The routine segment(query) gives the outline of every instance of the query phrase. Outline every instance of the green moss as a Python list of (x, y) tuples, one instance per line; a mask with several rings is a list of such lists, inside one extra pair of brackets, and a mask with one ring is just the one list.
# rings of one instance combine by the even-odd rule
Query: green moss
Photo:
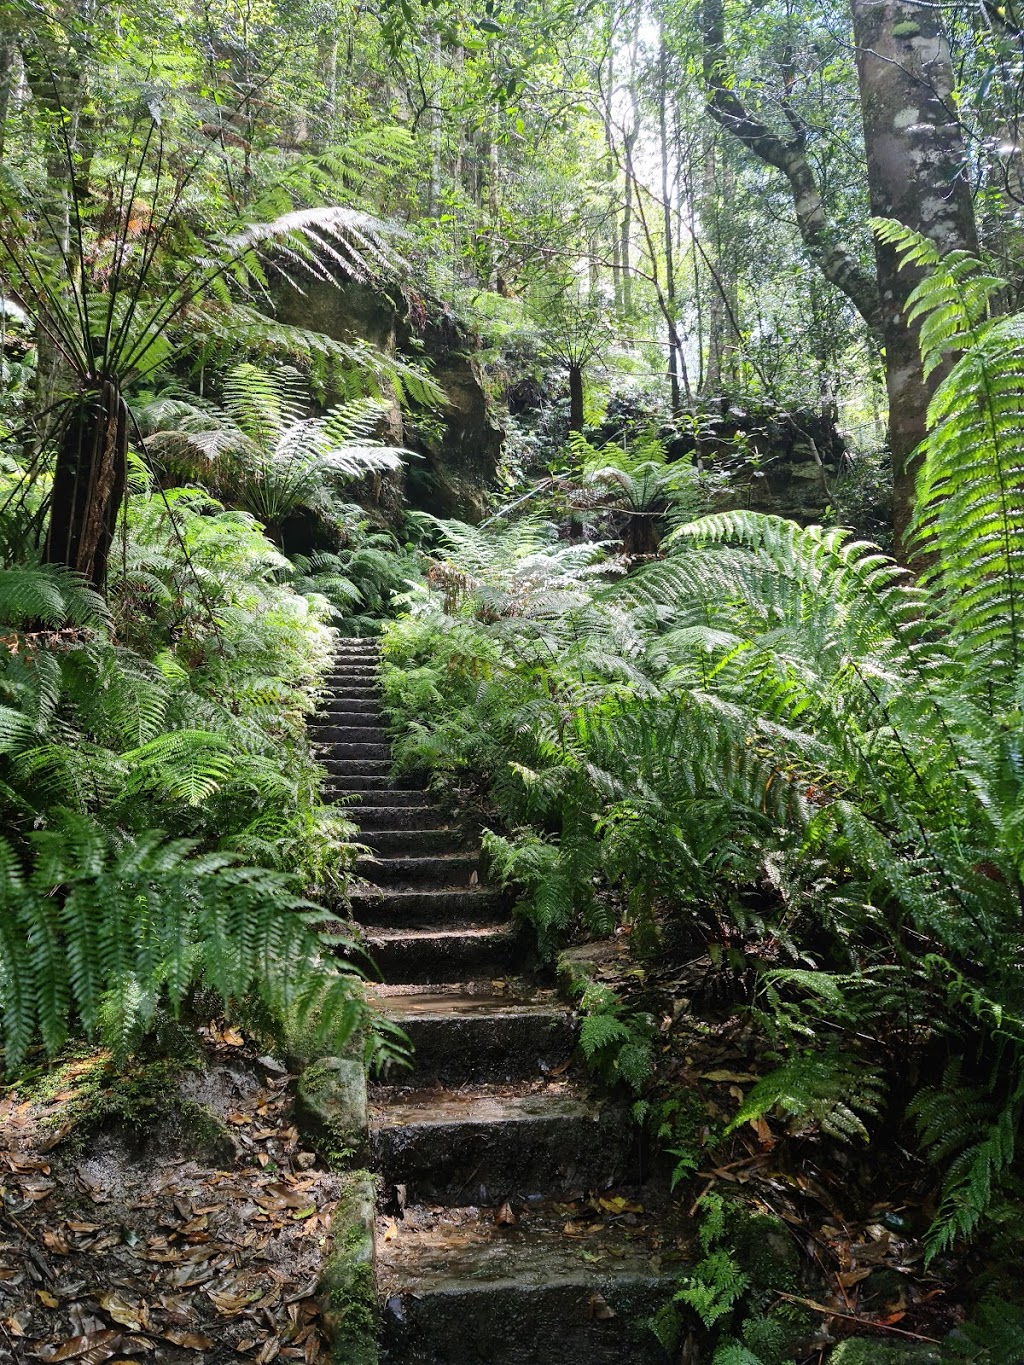
[(296, 1092), (296, 1117), (300, 1127), (320, 1155), (335, 1169), (343, 1168), (364, 1159), (367, 1141), (367, 1114), (365, 1070), (360, 1059), (335, 1057), (316, 1060), (302, 1072)]
[(377, 1365), (378, 1312), (373, 1262), (373, 1224), (375, 1201), (373, 1177), (363, 1170), (348, 1176), (332, 1222), (331, 1250), (322, 1270), (321, 1288), (324, 1304), (324, 1318), (331, 1344), (331, 1358), (335, 1365)]
[(911, 38), (920, 34), (920, 26), (915, 22), (909, 20), (894, 24), (892, 31), (894, 36), (898, 38)]
[(829, 1365), (931, 1365), (939, 1359), (939, 1355), (929, 1347), (909, 1344), (893, 1344), (887, 1343), (875, 1338), (851, 1338), (839, 1344), (830, 1357)]

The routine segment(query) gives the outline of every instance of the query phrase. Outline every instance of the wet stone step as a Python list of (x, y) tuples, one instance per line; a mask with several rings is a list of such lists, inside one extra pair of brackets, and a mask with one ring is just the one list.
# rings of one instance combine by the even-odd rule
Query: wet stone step
[(379, 705), (380, 697), (380, 691), (378, 687), (360, 684), (353, 686), (340, 687), (331, 692), (326, 700), (339, 702), (358, 701), (372, 701), (375, 705)]
[(379, 702), (375, 699), (369, 698), (365, 699), (345, 700), (331, 696), (323, 699), (323, 703), (320, 714), (380, 714)]
[(365, 760), (387, 760), (390, 755), (390, 745), (385, 742), (376, 743), (362, 742), (345, 742), (335, 741), (327, 730), (322, 730), (314, 736), (314, 743), (326, 758), (338, 760), (342, 759)]
[(370, 705), (360, 710), (350, 709), (351, 703), (344, 707), (333, 707), (319, 713), (319, 724), (342, 727), (380, 728), (382, 716), (378, 707)]
[[(411, 788), (409, 776), (391, 777), (391, 763), (372, 764), (369, 772), (365, 771), (368, 765), (345, 763), (343, 771), (333, 775), (334, 781), (329, 779), (325, 785), (325, 799), (329, 801), (346, 801), (355, 796), (377, 799), (386, 796), (389, 801), (407, 797), (420, 797), (427, 801), (429, 797), (425, 790)], [(410, 800), (407, 804), (420, 804)]]
[(379, 1277), (384, 1301), (383, 1340), (385, 1365), (669, 1365), (670, 1358), (644, 1324), (672, 1295), (683, 1266), (680, 1253), (663, 1249), (644, 1226), (565, 1232), (566, 1214), (541, 1207), (523, 1212), (514, 1226), (497, 1225), (492, 1210), (430, 1210), (409, 1207), (401, 1220), (382, 1219), (377, 1243)]
[(413, 1046), (412, 1071), (403, 1073), (424, 1082), (432, 1079), (448, 1085), (536, 1077), (564, 1064), (574, 1052), (578, 1025), (574, 1014), (557, 1000), (551, 991), (516, 992), (475, 989), (468, 984), (446, 988), (437, 986), (421, 991), (381, 986), (372, 989), (376, 1005), (404, 1030)]
[(508, 897), (503, 891), (490, 888), (475, 888), (461, 891), (421, 891), (357, 892), (350, 895), (352, 915), (359, 924), (367, 926), (406, 927), (423, 927), (462, 923), (485, 923), (507, 919)]
[(422, 984), (465, 977), (479, 973), (498, 978), (513, 968), (522, 953), (518, 934), (506, 925), (485, 924), (468, 926), (412, 928), (404, 927), (370, 927), (365, 934), (365, 947), (383, 980), (389, 982)]
[(436, 824), (438, 814), (432, 811), (433, 827), (417, 829), (383, 829), (368, 827), (360, 816), (358, 820), (362, 834), (362, 841), (376, 852), (391, 854), (405, 853), (418, 854), (443, 853), (457, 849), (464, 842), (458, 829), (438, 828)]
[(637, 1178), (637, 1149), (625, 1107), (595, 1104), (567, 1086), (558, 1084), (550, 1091), (516, 1093), (504, 1088), (413, 1092), (398, 1098), (390, 1096), (371, 1113), (370, 1144), (375, 1169), (382, 1173), (386, 1186), (404, 1185), (409, 1201), (455, 1205), (498, 1205), (507, 1200), (522, 1201), (537, 1197), (568, 1198)]
[[(425, 799), (420, 803), (390, 804), (390, 793), (381, 793), (379, 804), (370, 804), (365, 800), (353, 809), (360, 828), (368, 837), (370, 831), (433, 831), (443, 826), (444, 816), (428, 800), (426, 793), (405, 793), (409, 795), (422, 795)], [(451, 839), (458, 832), (445, 829), (444, 833)]]
[(356, 873), (379, 886), (399, 886), (430, 885), (455, 889), (477, 884), (479, 879), (478, 867), (479, 858), (477, 853), (460, 853), (448, 855), (363, 857), (356, 860)]
[(330, 795), (337, 801), (354, 798), (353, 811), (360, 811), (366, 807), (373, 808), (386, 804), (388, 808), (409, 807), (428, 807), (431, 803), (430, 794), (424, 790), (399, 786), (400, 779), (362, 777), (358, 785), (345, 787), (329, 785)]

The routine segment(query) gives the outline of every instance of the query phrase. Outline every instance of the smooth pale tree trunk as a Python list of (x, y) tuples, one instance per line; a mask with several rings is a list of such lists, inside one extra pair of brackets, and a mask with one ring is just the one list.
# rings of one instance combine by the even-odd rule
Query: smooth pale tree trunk
[[(942, 31), (940, 11), (905, 0), (851, 0), (872, 214), (897, 220), (932, 239), (941, 250), (978, 250), (973, 203), (967, 172), (964, 139), (952, 99), (953, 75), (948, 44)], [(925, 381), (919, 356), (917, 327), (908, 326), (904, 311), (907, 298), (921, 276), (918, 271), (898, 268), (896, 250), (879, 242), (876, 253), (889, 414), (889, 433), (894, 475), (893, 519), (898, 553), (906, 558), (906, 531), (913, 514), (917, 465), (915, 451), (925, 434), (927, 406), (942, 371)]]

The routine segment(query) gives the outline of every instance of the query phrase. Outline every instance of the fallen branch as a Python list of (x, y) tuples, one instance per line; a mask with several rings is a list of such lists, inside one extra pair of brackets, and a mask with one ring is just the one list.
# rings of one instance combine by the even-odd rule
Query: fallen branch
[(778, 1297), (809, 1308), (824, 1315), (849, 1321), (861, 1326), (895, 1334), (920, 1342), (935, 1344), (942, 1344), (938, 1339), (934, 1338), (847, 1313), (803, 1297), (776, 1290)]

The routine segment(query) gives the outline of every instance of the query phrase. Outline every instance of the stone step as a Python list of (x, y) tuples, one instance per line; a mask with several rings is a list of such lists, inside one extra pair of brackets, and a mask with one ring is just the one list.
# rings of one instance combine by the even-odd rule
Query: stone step
[(434, 1090), (379, 1094), (370, 1116), (370, 1147), (374, 1168), (383, 1174), (385, 1186), (404, 1185), (409, 1201), (452, 1205), (493, 1205), (534, 1197), (569, 1198), (636, 1178), (638, 1153), (625, 1107), (594, 1102), (562, 1081), (542, 1090), (505, 1087), (481, 1087), (456, 1091)]
[(496, 1225), (493, 1210), (434, 1211), (410, 1206), (401, 1220), (383, 1220), (377, 1241), (379, 1278), (385, 1305), (382, 1324), (383, 1365), (669, 1365), (671, 1358), (645, 1325), (661, 1305), (670, 1301), (683, 1267), (680, 1253), (652, 1247), (647, 1227), (629, 1228), (617, 1223), (565, 1234), (565, 1211), (528, 1210), (515, 1226)]
[(331, 689), (354, 682), (364, 686), (378, 680), (380, 672), (379, 667), (374, 663), (353, 662), (342, 669), (336, 670), (326, 675), (325, 683)]
[(342, 727), (377, 728), (381, 726), (382, 716), (379, 708), (371, 704), (361, 709), (351, 709), (352, 703), (336, 706), (318, 713), (317, 724)]
[(414, 1048), (411, 1073), (402, 1072), (420, 1080), (456, 1084), (535, 1077), (564, 1064), (574, 1051), (578, 1026), (575, 1015), (557, 1000), (553, 991), (497, 991), (488, 981), (422, 989), (373, 987), (371, 997), (377, 1007), (404, 1030)]
[(340, 724), (335, 717), (313, 723), (311, 728), (313, 741), (319, 744), (326, 742), (348, 744), (364, 744), (369, 743), (386, 745), (390, 742), (386, 731), (375, 724), (351, 724), (347, 717)]
[[(343, 776), (345, 788), (351, 790), (356, 783), (355, 779), (376, 778), (385, 786), (391, 784), (392, 763), (386, 759), (347, 759), (343, 765), (338, 765), (339, 771), (334, 776)], [(343, 788), (329, 783), (328, 788), (332, 795)], [(321, 766), (327, 766), (322, 759)]]
[[(368, 834), (372, 832), (415, 831), (432, 832), (439, 829), (443, 818), (436, 808), (425, 799), (422, 803), (390, 803), (391, 792), (381, 792), (378, 801), (373, 804), (363, 801), (353, 809), (361, 830)], [(451, 839), (454, 831), (445, 829), (444, 833)], [(427, 793), (403, 793), (407, 795), (423, 795), (426, 799)]]
[(437, 811), (425, 812), (433, 816), (433, 822), (429, 827), (417, 829), (403, 828), (384, 829), (368, 827), (363, 820), (361, 812), (358, 821), (362, 834), (361, 841), (377, 852), (383, 854), (439, 854), (455, 852), (463, 842), (459, 829), (437, 827)]
[(349, 700), (338, 700), (333, 697), (326, 697), (319, 713), (321, 715), (354, 714), (380, 715), (379, 702), (372, 698)]
[(368, 927), (364, 937), (365, 948), (383, 980), (393, 984), (421, 984), (487, 974), (496, 978), (511, 970), (522, 953), (518, 932), (506, 924), (458, 925), (451, 927)]
[(458, 891), (433, 890), (425, 891), (354, 892), (349, 897), (353, 918), (363, 926), (414, 927), (496, 922), (507, 920), (509, 896), (501, 890), (481, 887)]
[(367, 777), (363, 775), (356, 786), (343, 787), (327, 784), (332, 799), (342, 800), (348, 797), (358, 798), (352, 810), (361, 810), (366, 806), (373, 808), (387, 803), (388, 808), (399, 807), (424, 807), (432, 805), (430, 794), (422, 789), (401, 787), (396, 784), (403, 779)]
[(313, 742), (323, 757), (321, 762), (331, 773), (337, 773), (340, 769), (329, 766), (331, 760), (388, 760), (390, 756), (390, 745), (386, 742), (346, 742), (334, 740), (328, 730), (321, 730), (313, 735)]
[(335, 702), (370, 701), (379, 706), (380, 692), (378, 687), (361, 685), (341, 686), (325, 695), (324, 700), (329, 704)]
[(475, 852), (440, 855), (363, 857), (356, 861), (356, 873), (378, 886), (433, 886), (455, 889), (477, 884), (472, 878), (479, 878), (479, 855)]
[(361, 763), (357, 769), (350, 763), (346, 763), (343, 773), (328, 775), (324, 790), (325, 799), (329, 801), (342, 801), (355, 796), (372, 798), (375, 802), (379, 798), (422, 797), (429, 801), (429, 795), (424, 789), (411, 787), (408, 775), (391, 777), (391, 763), (382, 764), (383, 772), (365, 771), (366, 765)]

